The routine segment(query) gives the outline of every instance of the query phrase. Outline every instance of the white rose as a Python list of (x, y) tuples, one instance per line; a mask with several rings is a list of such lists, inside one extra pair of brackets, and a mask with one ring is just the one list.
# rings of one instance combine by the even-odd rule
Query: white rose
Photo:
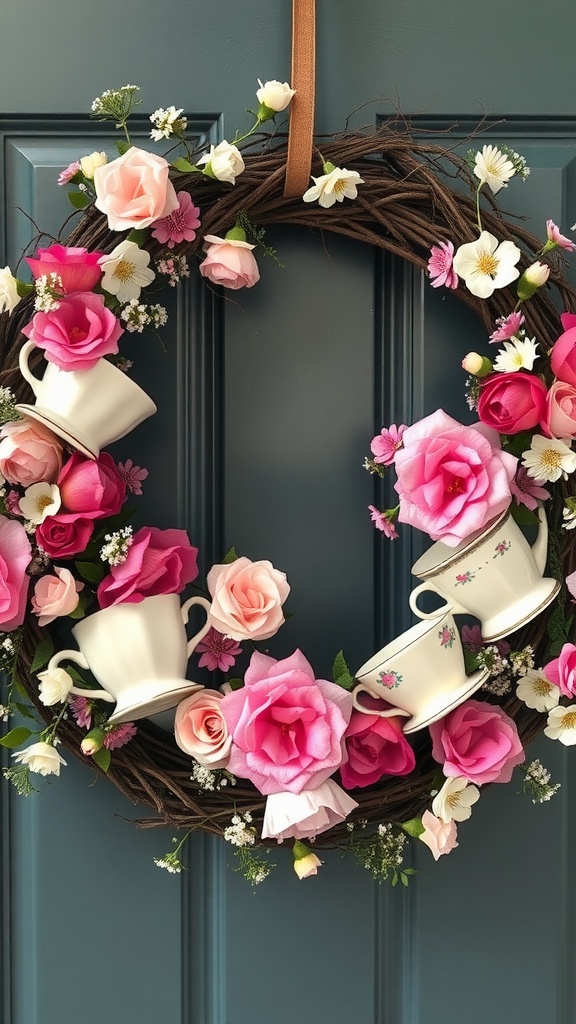
[(28, 747), (24, 750), (12, 755), (17, 762), (28, 766), (31, 771), (46, 776), (52, 774), (59, 776), (60, 772), (60, 765), (67, 765), (63, 758), (59, 755), (54, 746), (44, 741), (40, 741)]
[(51, 706), (57, 703), (62, 703), (67, 697), (70, 692), (73, 682), (72, 677), (63, 669), (57, 667), (42, 672), (37, 675), (40, 681), (39, 694), (40, 701), (46, 706)]
[(80, 159), (80, 164), (83, 175), (88, 179), (93, 179), (95, 169), (108, 163), (108, 158), (105, 152), (98, 152), (96, 151), (91, 154)]
[(224, 140), (215, 147), (211, 145), (209, 153), (205, 155), (198, 161), (198, 165), (206, 164), (206, 173), (221, 181), (225, 181), (234, 184), (237, 176), (243, 171), (245, 166), (240, 152), (238, 148)]
[(259, 103), (274, 112), (280, 112), (287, 108), (295, 92), (287, 83), (281, 83), (274, 79), (263, 84), (258, 79), (260, 87), (256, 93)]
[(17, 283), (8, 266), (0, 269), (0, 313), (6, 310), (10, 313), (17, 304), (19, 300), (17, 288)]

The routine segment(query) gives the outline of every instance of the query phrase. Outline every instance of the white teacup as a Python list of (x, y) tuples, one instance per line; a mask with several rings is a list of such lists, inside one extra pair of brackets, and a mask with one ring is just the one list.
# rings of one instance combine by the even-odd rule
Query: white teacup
[[(422, 619), (432, 618), (443, 612), (471, 614), (480, 620), (483, 639), (487, 642), (495, 641), (513, 632), (535, 617), (548, 606), (560, 590), (560, 582), (543, 576), (547, 554), (548, 527), (544, 509), (539, 508), (540, 525), (537, 539), (532, 548), (508, 511), (501, 514), (483, 531), (472, 536), (454, 549), (440, 542), (434, 543), (412, 567), (413, 574), (425, 581), (412, 591), (409, 601), (412, 611)], [(418, 606), (419, 594), (431, 590), (446, 599), (446, 604), (430, 613), (423, 612)]]
[[(431, 724), (465, 701), (487, 679), (488, 671), (482, 670), (466, 676), (462, 645), (453, 617), (448, 613), (413, 626), (387, 645), (362, 666), (355, 675), (358, 683), (353, 692), (353, 704), (356, 709), (368, 714), (378, 714), (382, 717), (410, 717), (404, 728), (404, 733), (411, 733)], [(360, 696), (363, 692), (387, 702), (390, 706), (376, 711), (362, 704)]]
[(209, 628), (209, 620), (188, 642), (185, 628), (190, 608), (199, 605), (209, 612), (211, 602), (201, 597), (193, 597), (181, 605), (177, 594), (151, 596), (138, 603), (124, 603), (111, 606), (80, 620), (72, 632), (81, 650), (62, 650), (52, 657), (48, 666), (49, 671), (59, 666), (62, 661), (70, 660), (91, 671), (104, 690), (73, 687), (71, 693), (116, 703), (116, 709), (108, 721), (115, 724), (149, 716), (173, 707), (200, 686), (185, 678), (188, 658)]
[(103, 357), (91, 369), (80, 371), (63, 371), (53, 363), (48, 363), (43, 378), (37, 378), (29, 369), (29, 355), (36, 347), (32, 341), (27, 341), (22, 347), (19, 357), (20, 371), (33, 390), (36, 400), (35, 405), (21, 404), (16, 406), (18, 412), (41, 422), (72, 446), (91, 458), (97, 458), (101, 449), (126, 435), (144, 420), (156, 412), (156, 405), (140, 387), (124, 373)]

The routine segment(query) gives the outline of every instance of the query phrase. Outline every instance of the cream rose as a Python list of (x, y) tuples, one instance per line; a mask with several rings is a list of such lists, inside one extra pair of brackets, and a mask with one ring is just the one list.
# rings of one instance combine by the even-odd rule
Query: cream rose
[(231, 563), (213, 566), (207, 576), (207, 583), (212, 599), (209, 620), (218, 631), (236, 640), (263, 640), (272, 637), (284, 622), (282, 607), (290, 591), (285, 574), (275, 569), (269, 561), (253, 562), (244, 556)]
[(176, 711), (174, 728), (176, 741), (181, 749), (192, 756), (200, 764), (211, 769), (224, 768), (228, 763), (232, 739), (229, 733), (220, 705), (223, 695), (219, 692), (202, 688), (194, 693), (179, 704)]
[(51, 706), (65, 701), (73, 685), (72, 677), (64, 669), (58, 668), (48, 669), (38, 674), (38, 678), (40, 682), (39, 693), (40, 701), (46, 706)]
[(110, 230), (123, 231), (133, 228), (144, 228), (178, 209), (179, 205), (174, 188), (168, 177), (169, 165), (165, 159), (132, 146), (123, 156), (94, 170), (94, 184), (97, 196), (95, 206), (107, 216)]
[(204, 155), (198, 162), (198, 166), (205, 165), (205, 173), (219, 180), (235, 184), (235, 179), (245, 168), (244, 161), (238, 148), (224, 140), (215, 147), (211, 145), (210, 152)]
[(286, 109), (290, 103), (295, 92), (288, 83), (282, 83), (276, 80), (271, 80), (263, 83), (258, 79), (260, 87), (256, 93), (257, 98), (260, 104), (273, 112), (280, 112)]
[(17, 762), (28, 766), (30, 771), (45, 776), (53, 774), (59, 776), (61, 765), (66, 765), (65, 761), (58, 753), (54, 746), (44, 741), (40, 741), (12, 755)]
[(19, 301), (17, 286), (17, 281), (13, 276), (8, 266), (0, 269), (0, 312), (5, 311), (11, 312)]
[(96, 168), (103, 166), (108, 163), (108, 158), (106, 153), (96, 151), (80, 159), (80, 164), (83, 175), (88, 179), (93, 179)]

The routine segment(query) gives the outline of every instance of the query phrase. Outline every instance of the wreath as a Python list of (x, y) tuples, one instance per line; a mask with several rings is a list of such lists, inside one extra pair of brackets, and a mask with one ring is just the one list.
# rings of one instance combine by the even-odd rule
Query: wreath
[[(576, 245), (548, 220), (544, 243), (502, 215), (493, 196), (514, 177), (529, 173), (521, 156), (504, 147), (485, 146), (463, 158), (443, 146), (414, 140), (402, 121), (321, 140), (313, 152), (313, 185), (298, 195), (285, 195), (287, 141), (261, 128), (289, 106), (294, 91), (286, 83), (266, 82), (257, 93), (259, 106), (250, 132), (196, 154), (186, 136), (186, 118), (174, 106), (153, 112), (151, 138), (171, 143), (166, 159), (132, 145), (127, 122), (138, 97), (134, 86), (107, 91), (93, 103), (93, 116), (112, 120), (124, 134), (115, 159), (95, 152), (68, 166), (58, 178), (82, 218), (65, 241), (55, 240), (28, 259), (34, 285), (0, 270), (1, 309), (0, 469), (4, 478), (0, 524), (0, 650), (9, 681), (4, 715), (21, 717), (0, 742), (14, 754), (4, 773), (24, 795), (32, 791), (34, 776), (61, 773), (60, 745), (92, 764), (133, 802), (155, 812), (137, 823), (143, 827), (168, 826), (181, 832), (159, 866), (179, 872), (183, 841), (197, 828), (223, 837), (237, 848), (241, 868), (254, 884), (271, 870), (267, 850), (290, 838), (299, 877), (316, 872), (321, 861), (308, 844), (351, 851), (377, 878), (407, 883), (411, 869), (402, 865), (409, 836), (427, 842), (436, 858), (450, 851), (484, 784), (509, 781), (516, 766), (534, 800), (547, 800), (557, 788), (539, 761), (525, 766), (525, 748), (541, 731), (568, 744), (576, 742), (576, 647), (570, 642), (576, 504), (571, 483), (576, 466), (576, 319), (570, 312), (575, 294), (563, 276), (565, 257)], [(424, 531), (435, 543), (413, 571), (446, 601), (438, 612), (415, 611), (422, 619), (352, 674), (342, 652), (335, 654), (332, 680), (318, 679), (302, 651), (280, 661), (268, 654), (268, 642), (282, 625), (289, 584), (283, 571), (230, 550), (198, 586), (197, 552), (185, 531), (130, 527), (125, 496), (139, 494), (148, 472), (101, 450), (154, 412), (153, 401), (130, 380), (118, 343), (124, 332), (161, 329), (167, 313), (152, 294), (160, 281), (176, 287), (198, 266), (208, 285), (235, 290), (256, 285), (260, 272), (254, 253), (267, 252), (265, 228), (281, 223), (337, 233), (385, 250), (427, 272), (432, 286), (449, 288), (479, 316), (499, 350), (495, 359), (472, 352), (465, 358), (468, 405), (477, 412), (481, 427), (460, 424), (440, 410), (416, 424), (385, 426), (372, 440), (366, 468), (378, 476), (395, 470), (398, 504), (393, 510), (370, 506), (374, 526), (394, 540), (397, 520)], [(191, 649), (214, 675), (207, 687), (184, 679)], [(189, 642), (183, 624), (194, 603), (204, 608), (207, 622)], [(551, 526), (536, 555), (518, 528), (539, 523)], [(114, 663), (121, 644), (143, 655), (134, 668)], [(158, 711), (175, 707), (175, 734), (153, 720)], [(453, 612), (471, 613), (482, 625), (455, 628)], [(438, 663), (425, 695), (412, 692)], [(67, 650), (55, 623), (74, 629)], [(193, 596), (180, 607), (180, 594), (188, 587)], [(489, 574), (481, 585), (479, 558)], [(245, 669), (234, 667), (243, 648)], [(161, 649), (161, 669), (150, 668)]]

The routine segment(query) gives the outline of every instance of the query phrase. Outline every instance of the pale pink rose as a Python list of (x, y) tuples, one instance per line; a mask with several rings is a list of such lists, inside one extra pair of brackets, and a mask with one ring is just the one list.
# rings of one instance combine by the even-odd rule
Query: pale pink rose
[(198, 574), (197, 560), (198, 549), (191, 545), (186, 531), (177, 529), (162, 530), (155, 527), (144, 527), (135, 533), (125, 561), (119, 565), (111, 566), (110, 574), (103, 579), (98, 588), (97, 597), (101, 608), (124, 602), (138, 603), (150, 596), (181, 592)]
[(257, 283), (260, 277), (258, 267), (252, 252), (255, 246), (240, 240), (228, 239), (206, 234), (204, 247), (207, 255), (199, 268), (201, 274), (213, 283), (235, 290), (245, 287), (251, 287)]
[(67, 461), (62, 469), (57, 481), (61, 499), (61, 513), (73, 513), (84, 519), (94, 519), (107, 518), (117, 514), (123, 505), (126, 495), (126, 484), (110, 454), (103, 451), (96, 460), (89, 459), (76, 451)]
[(79, 598), (79, 592), (84, 588), (84, 584), (76, 580), (68, 569), (62, 567), (54, 566), (54, 575), (46, 575), (37, 580), (31, 602), (33, 611), (38, 617), (38, 623), (42, 627), (48, 624), (58, 617), (70, 615), (78, 606)]
[(58, 438), (43, 424), (27, 419), (5, 423), (0, 430), (0, 471), (8, 482), (26, 487), (39, 482), (55, 483), (62, 465), (62, 445)]
[(541, 428), (546, 436), (559, 439), (576, 437), (576, 387), (557, 379), (549, 389), (546, 399), (545, 409), (540, 424)]
[(213, 599), (209, 615), (210, 622), (219, 632), (236, 640), (263, 640), (272, 637), (284, 622), (282, 607), (290, 591), (285, 574), (274, 568), (270, 562), (265, 560), (253, 562), (244, 556), (228, 564), (219, 564), (212, 567), (207, 576), (207, 587)]
[(144, 228), (161, 218), (166, 217), (178, 208), (179, 204), (173, 185), (169, 180), (169, 165), (165, 159), (133, 146), (125, 154), (105, 165), (95, 168), (94, 183), (97, 197), (94, 205), (107, 216), (109, 228), (114, 231), (124, 231), (134, 228)]
[(508, 453), (494, 447), (489, 438), (474, 427), (464, 426), (440, 409), (406, 429), (403, 435), (403, 448), (397, 452), (395, 462), (397, 481), (395, 486), (400, 498), (399, 521), (408, 523), (426, 533), (434, 540), (441, 540), (449, 546), (456, 546), (473, 533), (479, 530), (508, 507), (511, 501), (510, 483), (516, 470), (517, 459)]
[(26, 571), (32, 556), (31, 545), (23, 526), (15, 521), (0, 515), (0, 628), (4, 631), (10, 631), (23, 624), (25, 615), (29, 581)]
[(275, 838), (280, 844), (285, 839), (310, 839), (345, 820), (358, 804), (330, 778), (314, 789), (305, 789), (299, 793), (287, 792), (269, 794), (266, 801), (262, 833), (262, 838)]
[(570, 697), (576, 697), (576, 646), (570, 643), (565, 643), (562, 648), (559, 657), (552, 660), (543, 667), (542, 671), (549, 681), (559, 688), (563, 696)]
[(434, 815), (429, 810), (425, 810), (422, 816), (422, 821), (425, 831), (418, 838), (429, 847), (436, 861), (443, 855), (450, 853), (453, 849), (459, 845), (456, 840), (457, 836), (457, 826), (454, 820), (445, 823)]
[(228, 764), (232, 740), (221, 707), (223, 695), (217, 691), (201, 688), (179, 704), (176, 710), (174, 727), (176, 742), (181, 749), (192, 756), (198, 763), (211, 769), (224, 768)]
[(226, 695), (222, 702), (222, 711), (233, 739), (229, 769), (236, 776), (250, 779), (262, 794), (287, 791), (298, 793), (304, 789), (315, 788), (331, 776), (346, 758), (343, 736), (352, 711), (352, 695), (341, 687), (326, 680), (316, 680), (310, 664), (298, 649), (288, 658), (279, 661), (257, 652), (253, 654), (245, 676), (245, 686)]
[(468, 700), (442, 719), (429, 727), (433, 742), (432, 757), (442, 765), (445, 776), (461, 776), (478, 785), (493, 782), (505, 783), (510, 781), (514, 767), (525, 760), (525, 754), (514, 722), (500, 707), (474, 700)]
[(103, 295), (87, 292), (77, 292), (60, 299), (58, 308), (45, 312), (40, 311), (35, 314), (31, 322), (22, 329), (22, 333), (43, 350), (47, 359), (65, 371), (91, 369), (103, 355), (118, 353), (118, 340), (124, 332), (120, 322), (105, 305)]
[(60, 276), (64, 292), (68, 294), (75, 292), (90, 292), (100, 280), (102, 269), (98, 264), (98, 260), (103, 254), (97, 251), (89, 251), (82, 247), (68, 247), (55, 243), (48, 247), (38, 249), (36, 258), (25, 257), (35, 280), (42, 276), (54, 273)]

